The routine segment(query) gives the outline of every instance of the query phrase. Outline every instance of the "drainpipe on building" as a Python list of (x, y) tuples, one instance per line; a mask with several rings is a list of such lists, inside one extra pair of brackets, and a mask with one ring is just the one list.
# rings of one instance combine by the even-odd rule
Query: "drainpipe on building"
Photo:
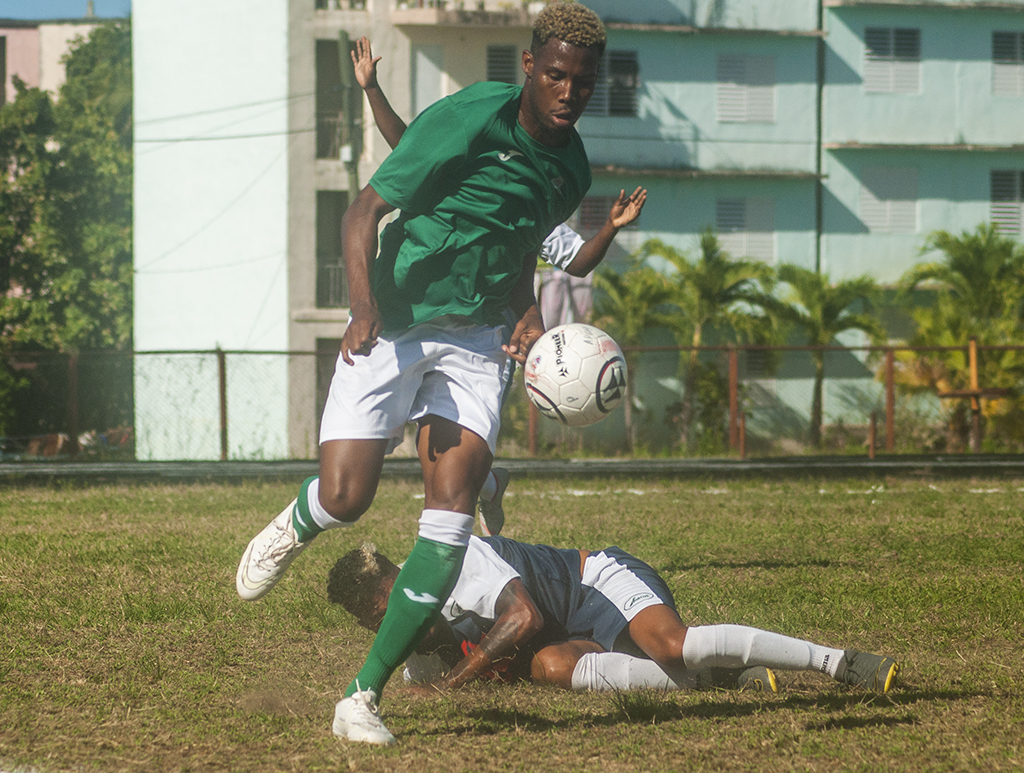
[(815, 204), (815, 271), (820, 274), (821, 268), (822, 236), (823, 228), (823, 94), (825, 72), (825, 50), (824, 5), (823, 0), (818, 0), (817, 9), (817, 25), (818, 37), (816, 47), (816, 145), (815, 149), (816, 161)]
[(352, 65), (352, 58), (348, 41), (348, 33), (343, 30), (338, 34), (338, 58), (341, 66), (342, 120), (345, 126), (345, 142), (341, 149), (342, 159), (348, 172), (348, 200), (350, 204), (359, 190), (359, 158), (362, 154), (362, 125), (355, 117), (357, 112), (356, 107), (362, 99), (362, 92), (355, 80), (355, 69)]
[(362, 123), (356, 120), (357, 107), (362, 99), (361, 89), (356, 81), (350, 53), (350, 43), (348, 34), (344, 30), (339, 33), (339, 53), (340, 75), (343, 92), (343, 120), (345, 128), (344, 137), (346, 141), (342, 149), (342, 158), (348, 172), (348, 193), (350, 204), (359, 190), (358, 166), (362, 148)]

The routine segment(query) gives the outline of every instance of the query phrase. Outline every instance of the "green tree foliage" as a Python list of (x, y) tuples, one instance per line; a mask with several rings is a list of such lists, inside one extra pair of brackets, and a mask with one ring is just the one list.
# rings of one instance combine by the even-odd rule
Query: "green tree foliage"
[[(928, 235), (921, 254), (938, 251), (941, 258), (916, 265), (902, 277), (900, 284), (903, 299), (922, 287), (934, 293), (934, 303), (918, 306), (911, 312), (917, 329), (909, 341), (910, 345), (962, 347), (955, 350), (912, 354), (900, 358), (899, 384), (904, 391), (932, 393), (970, 388), (966, 343), (973, 337), (982, 347), (1021, 343), (1021, 325), (1024, 318), (1024, 249), (1017, 242), (998, 233), (992, 224), (981, 224), (973, 230), (954, 234), (941, 230)], [(1024, 399), (1019, 395), (983, 402), (983, 412), (989, 420), (991, 442), (1019, 448), (1024, 441)], [(1003, 388), (1018, 391), (1024, 375), (1024, 359), (1019, 351), (986, 352), (979, 362), (979, 386), (987, 388)], [(964, 448), (970, 426), (967, 401), (959, 400), (947, 404), (947, 445), (952, 449)]]
[(0, 159), (9, 173), (0, 177), (0, 248), (3, 260), (0, 324), (5, 347), (58, 350), (130, 347), (131, 338), (131, 227), (132, 215), (131, 56), (129, 24), (117, 21), (96, 28), (86, 40), (80, 40), (64, 60), (67, 78), (53, 103), (47, 93), (17, 84), (17, 98), (0, 109)]
[(700, 253), (696, 260), (658, 240), (650, 240), (641, 247), (641, 257), (658, 256), (669, 264), (670, 302), (675, 309), (660, 320), (673, 334), (681, 347), (691, 347), (688, 358), (680, 362), (681, 369), (685, 363), (684, 388), (679, 414), (680, 440), (684, 448), (692, 447), (697, 385), (701, 378), (698, 347), (704, 343), (706, 334), (713, 329), (721, 340), (763, 340), (770, 336), (771, 320), (763, 314), (757, 302), (774, 283), (774, 275), (771, 267), (759, 261), (733, 258), (723, 251), (716, 235), (710, 228), (700, 235)]
[[(597, 291), (594, 302), (594, 324), (605, 330), (623, 347), (643, 345), (646, 331), (663, 323), (664, 315), (658, 309), (670, 299), (670, 287), (662, 275), (650, 268), (637, 263), (628, 272), (621, 274), (606, 268), (599, 270), (594, 276), (594, 286)], [(627, 368), (627, 386), (624, 404), (624, 417), (627, 430), (627, 442), (630, 449), (636, 446), (636, 427), (633, 413), (636, 393), (635, 376), (638, 352), (624, 351)]]
[[(0, 108), (0, 309), (0, 435), (55, 431), (53, 416), (40, 414), (42, 404), (52, 403), (52, 393), (66, 394), (66, 384), (44, 379), (39, 383), (11, 366), (10, 354), (19, 351), (70, 351), (88, 349), (130, 349), (132, 322), (132, 122), (131, 37), (128, 22), (115, 22), (95, 28), (87, 39), (78, 39), (64, 60), (66, 80), (56, 97), (15, 79), (16, 98)], [(121, 416), (130, 412), (130, 385), (105, 373), (104, 400), (118, 402), (118, 406), (82, 406), (83, 410), (106, 408)]]
[[(784, 325), (797, 330), (807, 345), (820, 347), (834, 345), (836, 337), (841, 333), (850, 330), (862, 330), (878, 343), (884, 339), (885, 329), (878, 317), (868, 310), (878, 299), (878, 289), (874, 280), (866, 276), (844, 280), (832, 283), (827, 275), (793, 265), (785, 264), (778, 269), (778, 278), (789, 287), (781, 299), (767, 297), (760, 299), (764, 307)], [(825, 375), (825, 352), (821, 350), (811, 351), (815, 372), (812, 399), (809, 440), (816, 449), (821, 446), (823, 415), (823, 387)]]

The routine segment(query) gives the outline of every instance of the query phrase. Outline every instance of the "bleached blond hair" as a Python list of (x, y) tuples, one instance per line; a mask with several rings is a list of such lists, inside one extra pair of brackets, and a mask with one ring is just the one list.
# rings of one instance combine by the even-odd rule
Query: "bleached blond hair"
[(535, 55), (552, 37), (581, 48), (594, 48), (598, 55), (603, 54), (607, 41), (607, 35), (603, 24), (597, 14), (583, 5), (573, 2), (557, 2), (548, 5), (540, 12), (534, 24), (531, 50)]

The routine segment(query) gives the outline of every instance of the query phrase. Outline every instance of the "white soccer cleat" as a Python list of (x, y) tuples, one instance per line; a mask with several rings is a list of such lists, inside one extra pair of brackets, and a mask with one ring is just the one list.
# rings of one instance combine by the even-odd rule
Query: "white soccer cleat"
[(496, 492), (490, 501), (479, 499), (479, 509), (481, 530), (484, 536), (498, 536), (503, 528), (505, 518), (502, 504), (502, 500), (510, 479), (509, 473), (504, 468), (492, 467), (491, 472), (494, 476), (496, 481)]
[(335, 715), (332, 728), (334, 735), (351, 741), (382, 745), (394, 744), (396, 739), (382, 722), (379, 716), (375, 691), (369, 690), (358, 690), (352, 695), (339, 701), (336, 706)]
[(293, 500), (273, 521), (251, 540), (241, 559), (236, 576), (236, 588), (239, 596), (244, 600), (256, 600), (267, 594), (277, 583), (291, 563), (311, 542), (301, 542), (292, 524), (292, 512), (297, 500)]

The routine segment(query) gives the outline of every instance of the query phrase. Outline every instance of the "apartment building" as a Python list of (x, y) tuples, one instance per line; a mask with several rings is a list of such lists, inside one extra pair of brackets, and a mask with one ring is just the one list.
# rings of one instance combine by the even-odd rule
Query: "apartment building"
[(55, 95), (64, 81), (64, 67), (61, 60), (68, 51), (73, 41), (80, 36), (85, 38), (99, 22), (95, 17), (43, 21), (0, 18), (0, 83), (0, 105), (16, 97), (14, 78), (18, 78), (31, 88), (41, 88)]
[[(608, 260), (614, 264), (651, 236), (691, 251), (702, 228), (713, 225), (732, 254), (820, 269), (836, 279), (868, 273), (890, 284), (917, 260), (925, 235), (936, 228), (966, 229), (991, 219), (1008, 234), (1020, 234), (1024, 155), (1018, 128), (1024, 118), (1024, 0), (981, 2), (948, 0), (590, 0), (610, 34), (601, 84), (579, 126), (592, 162), (595, 183), (573, 222), (584, 235), (597, 230), (618, 190), (647, 186), (650, 199), (637, 225), (622, 232)], [(372, 40), (382, 85), (398, 113), (409, 121), (433, 101), (481, 79), (521, 82), (520, 55), (542, 3), (489, 0), (222, 0), (218, 2), (137, 0), (133, 11), (136, 135), (136, 347), (141, 350), (335, 351), (348, 315), (340, 254), (340, 220), (349, 200), (388, 153), (345, 69), (348, 45), (363, 34)], [(311, 357), (252, 354), (243, 366), (248, 375), (227, 380), (232, 457), (315, 456), (317, 418), (330, 368)], [(215, 457), (219, 451), (215, 406), (178, 357), (139, 365), (136, 378), (137, 431), (140, 458)], [(217, 378), (195, 355), (203, 380)]]

